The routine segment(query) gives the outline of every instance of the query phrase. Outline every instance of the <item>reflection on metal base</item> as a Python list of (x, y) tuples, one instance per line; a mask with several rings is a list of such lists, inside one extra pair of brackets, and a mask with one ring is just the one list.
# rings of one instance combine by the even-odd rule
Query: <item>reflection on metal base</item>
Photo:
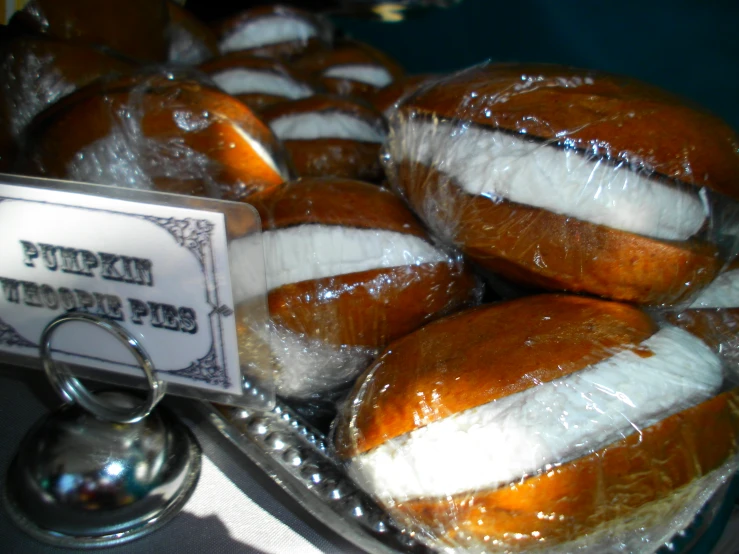
[[(201, 450), (191, 431), (168, 411), (160, 407), (139, 422), (127, 424), (106, 422), (96, 418), (77, 406), (65, 406), (39, 422), (25, 437), (8, 473), (4, 501), (9, 515), (26, 532), (41, 541), (63, 547), (92, 548), (124, 543), (156, 530), (178, 513), (193, 492), (201, 467)], [(123, 409), (131, 409), (140, 404), (139, 400), (118, 392), (99, 393), (102, 399)]]

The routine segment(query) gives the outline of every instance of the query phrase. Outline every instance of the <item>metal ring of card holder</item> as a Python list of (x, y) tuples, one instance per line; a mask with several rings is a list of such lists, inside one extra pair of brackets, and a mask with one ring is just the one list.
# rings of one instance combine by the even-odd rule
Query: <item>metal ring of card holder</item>
[[(131, 333), (117, 323), (92, 314), (77, 312), (71, 312), (59, 316), (47, 325), (42, 334), (40, 345), (40, 352), (45, 372), (53, 387), (67, 402), (76, 403), (100, 419), (119, 423), (134, 423), (148, 416), (165, 394), (165, 383), (156, 378), (153, 364), (150, 357), (141, 344)], [(53, 333), (66, 323), (75, 321), (93, 324), (107, 331), (124, 344), (134, 356), (144, 373), (148, 384), (148, 394), (146, 400), (139, 406), (132, 408), (126, 408), (102, 402), (94, 395), (76, 378), (67, 372), (60, 370), (51, 356), (51, 345)]]

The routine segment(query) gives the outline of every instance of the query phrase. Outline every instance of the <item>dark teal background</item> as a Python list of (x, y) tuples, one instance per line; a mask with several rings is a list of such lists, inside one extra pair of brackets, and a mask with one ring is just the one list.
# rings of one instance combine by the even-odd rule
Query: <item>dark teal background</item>
[(343, 19), (334, 20), (339, 28), (357, 39), (366, 41), (395, 57), (411, 72), (445, 72), (463, 68), (488, 59), (496, 61), (550, 62), (603, 70), (632, 76), (657, 85), (693, 100), (721, 117), (739, 131), (739, 0), (675, 1), (624, 0), (615, 2), (563, 0), (463, 0), (457, 7), (427, 10), (399, 24)]

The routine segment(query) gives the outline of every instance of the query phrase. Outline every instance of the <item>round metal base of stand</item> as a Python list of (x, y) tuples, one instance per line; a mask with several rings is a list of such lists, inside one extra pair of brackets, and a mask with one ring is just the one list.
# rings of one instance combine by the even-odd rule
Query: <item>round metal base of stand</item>
[[(201, 450), (192, 432), (166, 409), (159, 407), (147, 418), (132, 424), (119, 424), (100, 421), (76, 406), (66, 406), (42, 420), (27, 434), (8, 472), (3, 499), (9, 517), (25, 532), (40, 541), (57, 546), (80, 549), (104, 547), (132, 541), (160, 528), (179, 512), (193, 492), (201, 470)], [(126, 395), (105, 393), (109, 400), (126, 403)]]

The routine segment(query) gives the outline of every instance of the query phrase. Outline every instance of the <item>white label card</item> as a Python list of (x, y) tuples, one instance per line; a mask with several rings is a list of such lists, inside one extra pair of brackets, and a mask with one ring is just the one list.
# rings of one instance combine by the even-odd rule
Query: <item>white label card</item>
[[(73, 310), (96, 314), (117, 322), (139, 339), (151, 358), (159, 378), (191, 388), (242, 395), (241, 376), (228, 257), (225, 217), (221, 213), (130, 201), (64, 191), (0, 184), (0, 351), (39, 358), (39, 340), (46, 325), (62, 313)], [(53, 340), (54, 359), (130, 375), (142, 376), (132, 357), (113, 336), (89, 324), (76, 322), (60, 327)]]

